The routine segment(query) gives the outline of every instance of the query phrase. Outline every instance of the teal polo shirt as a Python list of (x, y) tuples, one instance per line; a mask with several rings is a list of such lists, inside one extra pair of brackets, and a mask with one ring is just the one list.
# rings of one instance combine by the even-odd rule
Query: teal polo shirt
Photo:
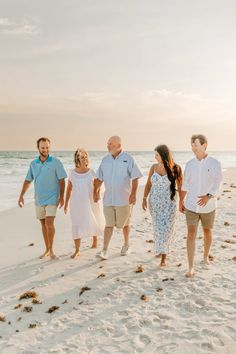
[(59, 180), (67, 178), (66, 172), (60, 160), (56, 158), (49, 155), (46, 161), (42, 163), (39, 157), (34, 160), (30, 163), (30, 166), (25, 180), (30, 182), (34, 181), (34, 185), (35, 189), (34, 193), (35, 199), (35, 204), (39, 206), (50, 205), (57, 205), (60, 193)]

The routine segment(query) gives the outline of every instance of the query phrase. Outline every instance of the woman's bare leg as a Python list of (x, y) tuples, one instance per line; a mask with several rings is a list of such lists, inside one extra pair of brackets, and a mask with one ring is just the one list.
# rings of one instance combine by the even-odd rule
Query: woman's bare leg
[(71, 256), (72, 260), (73, 259), (79, 256), (80, 250), (80, 240), (79, 238), (74, 240), (75, 246), (75, 251)]

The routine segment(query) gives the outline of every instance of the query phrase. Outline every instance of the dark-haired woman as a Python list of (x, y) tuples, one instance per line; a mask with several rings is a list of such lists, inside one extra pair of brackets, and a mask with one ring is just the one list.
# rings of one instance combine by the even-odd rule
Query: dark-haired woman
[(92, 248), (97, 248), (97, 236), (103, 234), (104, 220), (100, 203), (94, 203), (93, 196), (95, 172), (89, 167), (89, 159), (88, 152), (83, 149), (77, 149), (74, 155), (75, 168), (70, 171), (69, 175), (64, 210), (67, 214), (69, 203), (70, 200), (70, 210), (72, 225), (72, 235), (75, 245), (75, 251), (71, 257), (72, 258), (79, 256), (81, 239), (87, 239), (93, 236), (93, 241)]
[(180, 194), (182, 181), (182, 174), (181, 167), (176, 164), (169, 149), (166, 145), (160, 145), (155, 148), (155, 157), (157, 161), (150, 169), (148, 179), (145, 188), (142, 206), (145, 211), (148, 205), (147, 200), (149, 194), (149, 208), (153, 222), (154, 238), (154, 251), (157, 256), (161, 255), (161, 261), (160, 266), (166, 266), (166, 257), (169, 252), (169, 246), (172, 235), (173, 235), (177, 209), (177, 202), (176, 187)]

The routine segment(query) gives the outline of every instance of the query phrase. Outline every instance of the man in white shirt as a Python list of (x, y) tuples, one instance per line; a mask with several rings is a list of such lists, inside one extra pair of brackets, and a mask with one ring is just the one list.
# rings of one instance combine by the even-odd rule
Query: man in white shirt
[(217, 207), (217, 198), (222, 180), (222, 169), (219, 161), (209, 156), (206, 151), (207, 147), (207, 139), (204, 135), (198, 134), (200, 135), (193, 135), (191, 139), (192, 150), (196, 157), (187, 162), (185, 169), (179, 208), (181, 212), (185, 213), (188, 228), (187, 243), (187, 252), (188, 256), (189, 270), (186, 274), (187, 277), (194, 277), (194, 264), (195, 242), (199, 221), (201, 221), (204, 233), (204, 254), (202, 264), (209, 264), (209, 253), (212, 241), (212, 229), (214, 224), (216, 205)]
[(132, 207), (135, 203), (138, 184), (138, 179), (143, 176), (133, 157), (126, 152), (122, 151), (122, 147), (121, 138), (117, 136), (113, 136), (108, 141), (107, 147), (109, 152), (103, 159), (97, 171), (94, 189), (94, 201), (97, 202), (100, 198), (100, 188), (104, 180), (105, 190), (103, 201), (106, 224), (104, 232), (104, 237), (103, 250), (95, 256), (101, 259), (107, 259), (107, 249), (115, 226), (123, 229), (124, 240), (124, 244), (121, 250), (121, 256), (127, 255), (129, 248), (130, 216), (131, 218)]

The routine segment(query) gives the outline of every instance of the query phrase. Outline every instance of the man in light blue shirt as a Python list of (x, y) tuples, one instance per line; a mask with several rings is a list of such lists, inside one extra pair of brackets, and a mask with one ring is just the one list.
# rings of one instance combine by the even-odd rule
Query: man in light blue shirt
[(65, 179), (67, 175), (63, 166), (60, 160), (49, 155), (50, 147), (50, 139), (43, 137), (37, 140), (37, 146), (39, 153), (39, 157), (32, 161), (25, 179), (19, 199), (18, 204), (22, 208), (24, 204), (24, 195), (28, 189), (33, 180), (35, 189), (34, 194), (35, 199), (36, 217), (40, 220), (46, 249), (40, 258), (50, 256), (52, 260), (58, 258), (53, 251), (53, 243), (55, 232), (54, 222), (58, 205), (61, 208), (64, 204)]
[(114, 227), (123, 229), (124, 243), (121, 251), (121, 255), (124, 256), (129, 252), (129, 243), (130, 221), (132, 211), (132, 207), (135, 203), (138, 184), (138, 179), (142, 177), (142, 174), (133, 157), (129, 153), (122, 151), (121, 138), (117, 136), (113, 136), (108, 141), (108, 149), (109, 153), (103, 159), (98, 169), (96, 176), (94, 192), (94, 201), (97, 202), (100, 198), (99, 192), (103, 181), (105, 185), (105, 191), (103, 200), (106, 225), (104, 232), (104, 242), (102, 251), (97, 254), (96, 256), (101, 259), (107, 259), (107, 251)]

